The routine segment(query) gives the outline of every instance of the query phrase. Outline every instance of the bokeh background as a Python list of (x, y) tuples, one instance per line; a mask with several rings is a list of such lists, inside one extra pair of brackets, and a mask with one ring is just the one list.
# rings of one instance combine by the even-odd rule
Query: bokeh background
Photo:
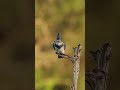
[(35, 79), (34, 81), (35, 73), (34, 75), (35, 67), (35, 61), (34, 57), (35, 57), (34, 53), (35, 49), (34, 44), (35, 36), (34, 31), (34, 1), (32, 0), (11, 0), (0, 0), (0, 12), (1, 10), (0, 19), (0, 90), (33, 90)]
[(78, 85), (79, 89), (77, 90), (85, 90), (85, 65), (85, 54), (84, 56), (85, 50), (85, 5), (85, 1), (83, 0), (39, 0), (35, 0), (35, 90), (70, 90), (70, 87), (72, 83), (72, 71), (73, 71), (71, 62), (65, 59), (58, 59), (52, 47), (53, 42), (56, 38), (57, 33), (60, 32), (62, 35), (62, 40), (66, 43), (67, 47), (65, 53), (69, 54), (73, 54), (72, 46), (73, 47), (78, 46), (79, 42), (82, 46), (82, 50), (80, 68), (80, 72)]

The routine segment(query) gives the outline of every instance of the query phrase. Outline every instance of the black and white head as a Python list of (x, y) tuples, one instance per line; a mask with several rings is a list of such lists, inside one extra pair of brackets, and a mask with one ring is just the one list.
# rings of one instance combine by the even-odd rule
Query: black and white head
[[(57, 36), (57, 37), (53, 44), (53, 47), (56, 53), (59, 53), (64, 54), (64, 52), (66, 48), (66, 47), (65, 43), (61, 40), (61, 36), (59, 32)], [(59, 58), (60, 58), (60, 57), (59, 56)]]

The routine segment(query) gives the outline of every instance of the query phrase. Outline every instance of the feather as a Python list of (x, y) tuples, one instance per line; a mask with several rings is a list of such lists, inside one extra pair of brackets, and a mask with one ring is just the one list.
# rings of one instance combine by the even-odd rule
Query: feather
[(59, 45), (55, 44), (55, 48), (56, 46), (59, 50), (62, 46), (63, 48), (63, 44), (61, 45)]
[(55, 43), (54, 41), (53, 45), (54, 51), (55, 49)]
[(58, 33), (57, 38), (57, 40), (61, 40), (61, 35), (62, 34)]

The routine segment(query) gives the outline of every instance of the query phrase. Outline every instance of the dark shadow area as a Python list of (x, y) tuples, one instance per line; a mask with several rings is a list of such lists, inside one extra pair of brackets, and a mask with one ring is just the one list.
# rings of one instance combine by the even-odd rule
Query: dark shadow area
[[(104, 0), (104, 1), (86, 0), (86, 6), (85, 4), (86, 14), (86, 33), (86, 49), (85, 53), (86, 57), (86, 70), (94, 66), (94, 62), (91, 61), (91, 57), (88, 56), (90, 50), (94, 50), (98, 49), (101, 45), (107, 41), (109, 41), (112, 48), (112, 56), (110, 64), (109, 73), (108, 87), (107, 90), (119, 90), (120, 88), (119, 84), (120, 78), (119, 66), (120, 60), (119, 61), (120, 45), (120, 40), (119, 42), (120, 34), (120, 23), (119, 25), (120, 18), (120, 14), (119, 9), (120, 11), (120, 4), (119, 6), (120, 1), (118, 0)], [(87, 89), (87, 86), (86, 87)]]
[(35, 16), (34, 10), (35, 6), (34, 5), (35, 0), (9, 0), (0, 0), (0, 90), (35, 90), (35, 51), (34, 53), (35, 49), (35, 35), (34, 30), (35, 32), (34, 19), (35, 19), (34, 14)]

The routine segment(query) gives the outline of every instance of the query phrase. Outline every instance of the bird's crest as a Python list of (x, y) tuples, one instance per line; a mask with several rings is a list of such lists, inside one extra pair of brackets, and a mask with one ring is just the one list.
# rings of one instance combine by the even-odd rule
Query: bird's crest
[(58, 33), (57, 38), (57, 40), (61, 40), (61, 35), (62, 34)]

